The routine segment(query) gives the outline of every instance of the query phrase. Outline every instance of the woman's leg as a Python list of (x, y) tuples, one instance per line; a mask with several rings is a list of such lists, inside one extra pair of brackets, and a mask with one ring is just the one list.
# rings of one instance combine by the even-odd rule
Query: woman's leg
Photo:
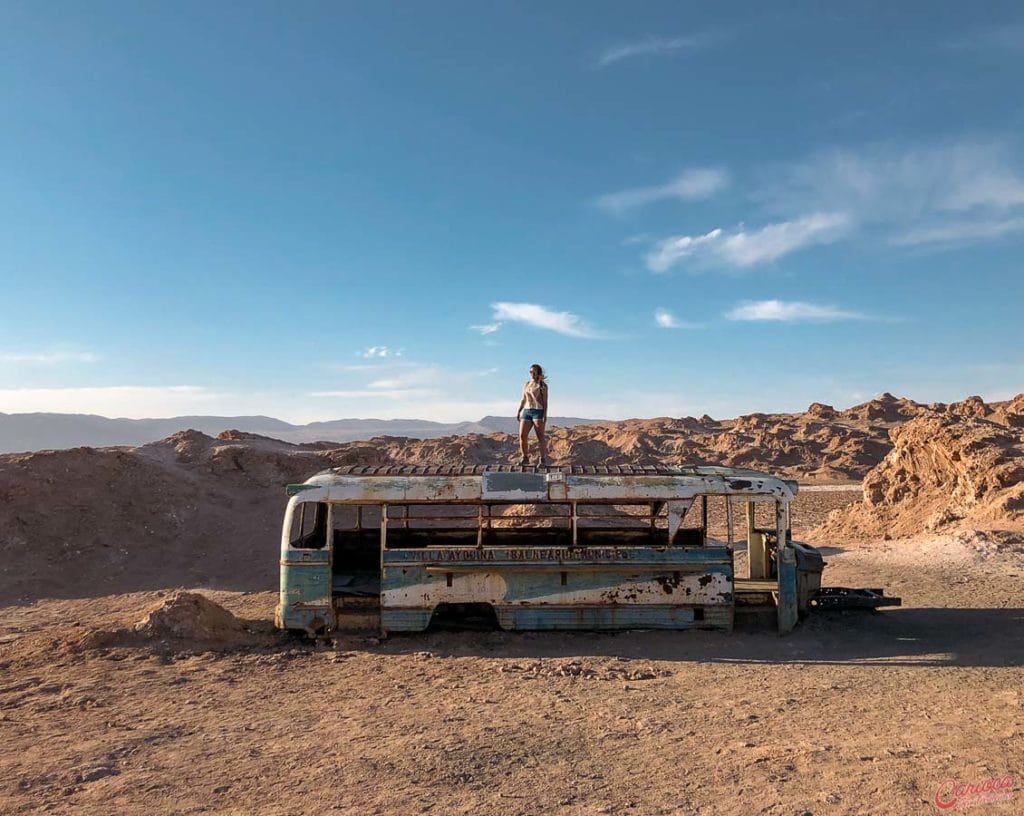
[(520, 423), (519, 438), (521, 454), (524, 458), (528, 457), (528, 439), (529, 433), (532, 423), (528, 420), (522, 420)]
[(547, 453), (545, 433), (545, 424), (546, 420), (542, 419), (535, 421), (534, 425), (538, 441), (541, 460), (547, 460)]

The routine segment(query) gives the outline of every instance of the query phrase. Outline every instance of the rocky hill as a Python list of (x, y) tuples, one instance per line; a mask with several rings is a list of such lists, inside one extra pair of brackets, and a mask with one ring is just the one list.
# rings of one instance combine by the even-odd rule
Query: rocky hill
[[(549, 450), (554, 464), (647, 464), (670, 463), (713, 464), (762, 469), (809, 481), (859, 481), (891, 448), (888, 431), (909, 419), (927, 412), (954, 410), (953, 406), (938, 405), (928, 406), (884, 394), (878, 398), (843, 411), (816, 402), (804, 412), (792, 414), (751, 414), (719, 421), (708, 416), (600, 422), (570, 428), (560, 427), (549, 429)], [(421, 440), (396, 437), (381, 437), (334, 447), (332, 455), (349, 464), (387, 464), (440, 465), (461, 463), (482, 464), (511, 461), (517, 456), (518, 442), (514, 436), (499, 434), (472, 434)]]
[(892, 450), (864, 479), (863, 500), (833, 514), (819, 533), (837, 537), (907, 535), (965, 527), (986, 530), (1018, 530), (1024, 527), (1024, 394), (1010, 401), (990, 407), (975, 397), (955, 404), (943, 412), (929, 412), (900, 425), (891, 431)]

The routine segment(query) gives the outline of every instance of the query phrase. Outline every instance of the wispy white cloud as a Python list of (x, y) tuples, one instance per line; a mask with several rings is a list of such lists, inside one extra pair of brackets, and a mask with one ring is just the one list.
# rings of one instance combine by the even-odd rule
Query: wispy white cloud
[(832, 243), (843, 237), (852, 225), (850, 218), (842, 213), (815, 213), (795, 220), (770, 224), (755, 230), (746, 230), (741, 227), (728, 232), (719, 228), (703, 235), (691, 236), (675, 236), (658, 241), (645, 258), (647, 267), (651, 272), (662, 273), (687, 260), (693, 259), (699, 267), (716, 266), (744, 268), (772, 261), (808, 246)]
[(815, 213), (796, 220), (772, 224), (753, 231), (740, 230), (724, 236), (718, 253), (725, 262), (742, 267), (773, 261), (782, 256), (811, 245), (832, 243), (844, 235), (851, 225), (850, 218), (843, 213)]
[(727, 172), (720, 168), (691, 168), (666, 184), (624, 190), (602, 195), (595, 200), (596, 206), (609, 213), (619, 214), (660, 201), (673, 199), (684, 200), (696, 200), (708, 198), (728, 185), (729, 179)]
[(492, 334), (496, 332), (500, 329), (502, 324), (499, 322), (473, 325), (469, 326), (469, 329), (477, 332), (484, 336)]
[[(807, 211), (848, 213), (858, 224), (893, 234), (942, 227), (951, 216), (978, 224), (1001, 222), (1024, 210), (1024, 174), (1018, 157), (1005, 142), (965, 140), (938, 144), (902, 146), (876, 145), (855, 149), (838, 149), (819, 153), (804, 161), (765, 170), (754, 197), (769, 211), (783, 217)], [(987, 237), (983, 228), (976, 235), (979, 240)]]
[[(1024, 233), (1024, 160), (1018, 146), (1006, 139), (963, 139), (911, 144), (878, 143), (819, 152), (802, 161), (767, 166), (744, 182), (753, 214), (765, 224), (751, 229), (742, 223), (701, 233), (679, 234), (653, 241), (644, 233), (626, 242), (649, 244), (643, 261), (651, 272), (665, 272), (681, 264), (692, 270), (712, 268), (746, 268), (768, 263), (805, 248), (853, 240), (911, 247), (933, 245), (939, 248), (990, 241)], [(680, 189), (670, 185), (621, 191), (603, 198), (603, 208), (617, 213), (680, 193)]]
[[(1019, 147), (1004, 139), (965, 139), (901, 145), (889, 143), (820, 151), (801, 161), (766, 166), (746, 181), (752, 214), (768, 222), (758, 227), (720, 227), (705, 233), (675, 235), (651, 241), (645, 234), (649, 247), (643, 260), (649, 270), (660, 274), (685, 263), (687, 269), (747, 268), (777, 260), (807, 247), (853, 240), (901, 246), (945, 246), (995, 240), (1024, 233), (1024, 161)], [(609, 209), (627, 209), (667, 195), (668, 186), (615, 193), (604, 205)]]
[(95, 363), (99, 358), (95, 353), (87, 351), (57, 350), (46, 350), (44, 351), (0, 351), (0, 363), (39, 365), (57, 365), (67, 363)]
[(366, 387), (370, 389), (396, 390), (413, 387), (434, 386), (442, 380), (443, 372), (439, 366), (420, 366), (390, 377), (373, 380)]
[(393, 400), (408, 399), (416, 397), (424, 397), (437, 396), (437, 389), (425, 388), (384, 389), (380, 388), (365, 388), (361, 389), (345, 389), (309, 392), (307, 396), (315, 398), (371, 399)]
[(679, 320), (673, 313), (666, 309), (662, 308), (657, 308), (654, 313), (654, 317), (655, 323), (658, 327), (668, 329), (690, 329), (701, 328), (702, 324), (683, 321)]
[(393, 377), (375, 380), (369, 383), (367, 387), (371, 389), (398, 389), (419, 386), (440, 386), (446, 384), (463, 383), (498, 372), (496, 367), (478, 371), (454, 371), (435, 365), (423, 365)]
[(904, 246), (916, 246), (926, 244), (943, 245), (969, 243), (980, 241), (997, 239), (1009, 235), (1024, 232), (1024, 217), (968, 222), (960, 221), (949, 222), (940, 225), (908, 230), (893, 237), (891, 243)]
[(719, 240), (723, 233), (723, 229), (717, 228), (703, 235), (691, 236), (677, 236), (659, 240), (647, 255), (645, 261), (648, 269), (653, 272), (666, 272), (679, 262), (709, 249)]
[(360, 353), (360, 356), (367, 359), (379, 359), (399, 357), (403, 356), (403, 351), (390, 348), (389, 346), (382, 345), (380, 346), (373, 346), (369, 347)]
[(408, 360), (390, 358), (381, 362), (350, 364), (326, 364), (326, 367), (331, 371), (344, 373), (366, 371), (380, 371), (413, 367), (418, 364)]
[(654, 316), (656, 325), (662, 328), (674, 329), (681, 327), (676, 317), (668, 310), (659, 308), (655, 310)]
[(680, 52), (695, 52), (710, 46), (725, 39), (722, 31), (704, 31), (689, 35), (668, 38), (656, 37), (649, 37), (642, 40), (616, 45), (605, 50), (597, 61), (597, 67), (605, 67), (627, 59), (645, 56), (664, 56)]
[(541, 305), (529, 303), (497, 302), (492, 304), (493, 318), (496, 322), (516, 322), (568, 336), (580, 338), (597, 338), (605, 336), (576, 314), (566, 311), (556, 311)]
[(498, 372), (497, 368), (466, 371), (454, 370), (434, 364), (409, 364), (399, 369), (400, 373), (388, 377), (378, 378), (356, 387), (313, 391), (308, 393), (309, 397), (328, 398), (399, 400), (417, 397), (440, 397), (454, 387), (464, 387), (471, 391), (473, 382)]
[(817, 304), (800, 301), (785, 301), (772, 299), (768, 300), (746, 302), (738, 305), (726, 312), (726, 318), (733, 321), (817, 322), (830, 322), (846, 320), (859, 320), (866, 319), (865, 315), (833, 306)]
[(224, 404), (223, 395), (199, 386), (182, 385), (176, 386), (127, 386), (53, 388), (30, 388), (0, 389), (0, 412), (10, 413), (40, 412), (97, 414), (109, 417), (163, 417), (209, 411)]
[(643, 233), (638, 233), (628, 236), (622, 240), (622, 246), (628, 246), (642, 244), (649, 244), (654, 240), (654, 236), (647, 232)]
[(945, 43), (946, 47), (952, 50), (999, 49), (1010, 51), (1024, 51), (1024, 22), (978, 28), (955, 40)]

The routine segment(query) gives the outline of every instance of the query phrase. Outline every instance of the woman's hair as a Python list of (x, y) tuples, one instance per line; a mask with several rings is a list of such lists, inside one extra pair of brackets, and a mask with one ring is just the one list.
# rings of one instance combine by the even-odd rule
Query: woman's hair
[(546, 379), (547, 379), (542, 366), (539, 364), (533, 363), (530, 368), (532, 372), (535, 368), (538, 373), (538, 377), (541, 383), (546, 385)]

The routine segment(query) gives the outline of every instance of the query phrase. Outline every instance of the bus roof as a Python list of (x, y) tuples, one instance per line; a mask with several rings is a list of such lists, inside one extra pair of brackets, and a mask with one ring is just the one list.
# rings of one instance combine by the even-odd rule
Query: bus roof
[(698, 495), (770, 496), (785, 502), (791, 501), (797, 492), (797, 482), (754, 470), (702, 465), (606, 465), (524, 466), (503, 464), (435, 466), (393, 465), (383, 466), (350, 465), (323, 471), (301, 485), (288, 485), (289, 495), (309, 492), (307, 500), (352, 502), (363, 501), (397, 502), (408, 501), (524, 501), (635, 501), (685, 499)]
[(320, 474), (375, 476), (413, 475), (422, 476), (449, 475), (477, 475), (496, 472), (558, 473), (577, 475), (609, 475), (650, 476), (678, 475), (687, 476), (718, 476), (728, 478), (777, 478), (768, 473), (747, 469), (700, 465), (576, 465), (548, 466), (502, 464), (487, 464), (481, 465), (425, 466), (403, 465), (371, 466), (350, 465), (329, 469)]

